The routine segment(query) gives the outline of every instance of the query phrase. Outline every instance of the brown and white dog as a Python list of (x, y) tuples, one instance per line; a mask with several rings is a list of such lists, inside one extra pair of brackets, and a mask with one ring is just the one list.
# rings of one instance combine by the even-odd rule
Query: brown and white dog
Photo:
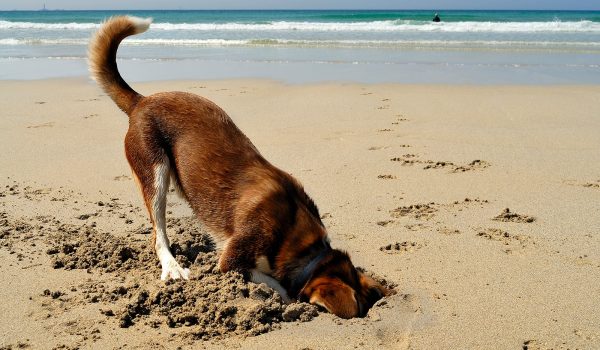
[(181, 268), (171, 253), (165, 225), (166, 195), (171, 181), (216, 239), (224, 242), (219, 264), (221, 272), (236, 270), (250, 275), (253, 281), (264, 282), (277, 289), (284, 298), (304, 300), (323, 307), (332, 313), (344, 318), (363, 316), (377, 300), (388, 294), (387, 289), (355, 268), (347, 253), (331, 248), (327, 234), (316, 206), (297, 180), (268, 162), (221, 108), (205, 98), (186, 92), (167, 92), (143, 96), (132, 89), (122, 78), (117, 70), (116, 55), (120, 42), (128, 36), (141, 33), (148, 29), (152, 20), (122, 16), (112, 18), (103, 24), (92, 40), (89, 53), (90, 72), (102, 88), (129, 117), (129, 128), (125, 138), (125, 154), (141, 191), (153, 225), (153, 242), (162, 267), (161, 279), (189, 279), (189, 270)]

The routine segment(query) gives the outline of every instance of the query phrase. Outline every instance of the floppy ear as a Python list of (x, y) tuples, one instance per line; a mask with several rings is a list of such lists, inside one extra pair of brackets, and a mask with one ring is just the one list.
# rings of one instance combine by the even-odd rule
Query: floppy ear
[(391, 291), (370, 277), (359, 271), (359, 277), (361, 288), (361, 296), (364, 298), (366, 306), (365, 310), (370, 309), (376, 302), (382, 298), (391, 294)]
[(354, 291), (351, 287), (337, 279), (323, 277), (314, 281), (305, 291), (310, 303), (321, 306), (331, 313), (339, 317), (348, 319), (357, 316), (359, 311), (357, 302)]

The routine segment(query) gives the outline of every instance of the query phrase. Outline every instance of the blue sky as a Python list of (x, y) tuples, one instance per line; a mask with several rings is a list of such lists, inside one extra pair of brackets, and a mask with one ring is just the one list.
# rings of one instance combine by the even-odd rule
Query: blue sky
[(133, 1), (109, 0), (86, 1), (80, 0), (0, 0), (0, 10), (10, 10), (14, 9), (27, 10), (33, 10), (41, 8), (44, 2), (49, 9), (75, 9), (79, 10), (100, 9), (540, 9), (551, 9), (574, 10), (586, 9), (591, 10), (600, 10), (600, 0), (399, 0), (286, 0), (214, 0), (210, 1), (202, 0), (137, 0)]

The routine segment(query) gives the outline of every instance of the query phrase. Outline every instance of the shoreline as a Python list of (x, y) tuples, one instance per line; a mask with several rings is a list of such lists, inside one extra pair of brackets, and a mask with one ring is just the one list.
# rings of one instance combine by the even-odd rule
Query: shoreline
[[(407, 88), (412, 87), (449, 88), (453, 87), (464, 88), (485, 88), (492, 89), (497, 88), (534, 89), (538, 88), (545, 89), (565, 89), (574, 88), (593, 89), (600, 88), (599, 84), (537, 84), (533, 83), (529, 84), (482, 84), (438, 83), (413, 83), (391, 82), (373, 82), (373, 83), (350, 81), (322, 81), (298, 83), (292, 83), (281, 80), (265, 78), (231, 78), (197, 79), (171, 79), (145, 80), (141, 81), (131, 80), (132, 84), (149, 87), (157, 87), (164, 86), (167, 88), (174, 85), (214, 83), (219, 85), (224, 84), (240, 84), (244, 83), (280, 85), (286, 87), (315, 87), (319, 86), (344, 87), (362, 87), (377, 86), (402, 87)], [(89, 76), (79, 75), (71, 77), (55, 77), (32, 79), (8, 79), (0, 80), (0, 85), (4, 84), (51, 83), (81, 83), (90, 84), (96, 87), (96, 82)], [(156, 90), (159, 92), (164, 90)]]
[[(198, 80), (249, 79), (266, 79), (295, 84), (328, 82), (355, 83), (439, 84), (450, 85), (600, 85), (600, 69), (594, 65), (561, 65), (550, 60), (543, 64), (530, 64), (537, 56), (524, 56), (523, 63), (487, 62), (478, 59), (465, 63), (461, 57), (468, 55), (462, 52), (447, 63), (418, 61), (422, 58), (432, 53), (424, 51), (416, 53), (415, 62), (411, 58), (405, 62), (364, 62), (342, 61), (338, 62), (272, 61), (265, 62), (239, 59), (234, 56), (231, 60), (198, 60), (194, 59), (172, 60), (153, 60), (121, 59), (117, 61), (124, 80), (134, 82), (169, 81), (185, 79)], [(82, 58), (64, 59), (34, 58), (1, 58), (0, 63), (0, 81), (13, 80), (34, 80), (50, 78), (79, 78), (88, 76), (87, 60)]]

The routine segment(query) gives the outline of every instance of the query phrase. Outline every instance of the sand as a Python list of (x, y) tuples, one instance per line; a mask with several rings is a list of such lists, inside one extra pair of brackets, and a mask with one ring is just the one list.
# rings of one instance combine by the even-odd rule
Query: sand
[(299, 178), (319, 206), (334, 247), (348, 250), (356, 264), (395, 288), (397, 293), (380, 301), (364, 319), (342, 320), (306, 304), (286, 304), (268, 287), (247, 282), (237, 273), (221, 274), (214, 268), (218, 253), (205, 229), (194, 219), (187, 205), (172, 192), (168, 196), (169, 233), (177, 259), (192, 270), (191, 281), (160, 282), (160, 267), (150, 247), (149, 222), (122, 151), (128, 118), (87, 78), (43, 81), (0, 82), (0, 264), (3, 273), (0, 285), (0, 348), (71, 349), (84, 348), (156, 349), (197, 348), (368, 349), (377, 347), (399, 349), (463, 348), (600, 349), (600, 137), (600, 86), (435, 86), (335, 84), (287, 85), (269, 81), (181, 81), (132, 84), (143, 94), (168, 90), (184, 90), (204, 95), (222, 106), (269, 160)]

